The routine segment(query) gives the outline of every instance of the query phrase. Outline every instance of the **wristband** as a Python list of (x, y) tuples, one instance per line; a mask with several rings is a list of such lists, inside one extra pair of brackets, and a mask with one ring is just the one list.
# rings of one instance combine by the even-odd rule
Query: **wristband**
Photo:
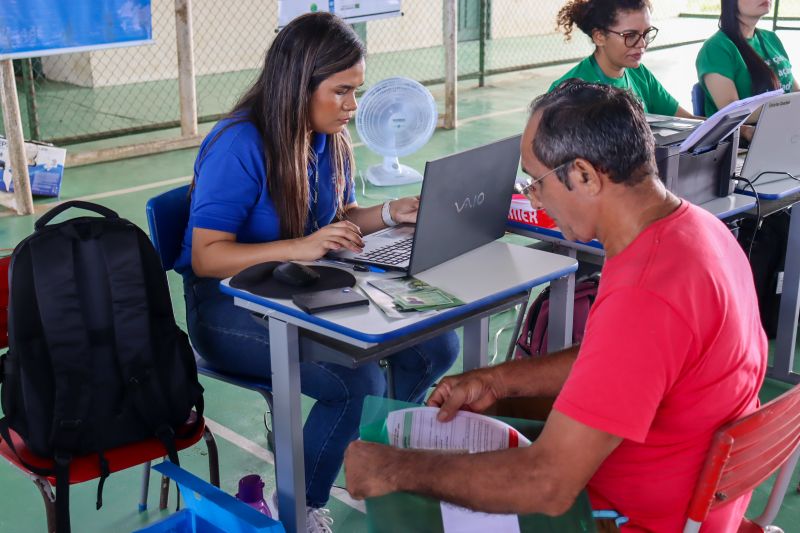
[(382, 207), (381, 213), (381, 217), (383, 222), (386, 226), (391, 227), (396, 226), (398, 223), (392, 218), (390, 208), (390, 201), (385, 201)]

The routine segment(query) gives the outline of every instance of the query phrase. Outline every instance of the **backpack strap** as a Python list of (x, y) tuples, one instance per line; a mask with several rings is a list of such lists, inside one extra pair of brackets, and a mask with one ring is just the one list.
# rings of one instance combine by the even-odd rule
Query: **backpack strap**
[(119, 227), (112, 231), (104, 231), (99, 238), (108, 273), (111, 296), (116, 352), (122, 376), (135, 408), (146, 424), (164, 445), (172, 462), (179, 465), (173, 430), (168, 417), (167, 401), (154, 369), (149, 305), (137, 233), (133, 227)]
[(78, 448), (83, 430), (82, 426), (92, 402), (90, 388), (83, 386), (92, 381), (91, 347), (74, 271), (73, 240), (64, 238), (60, 233), (44, 234), (30, 242), (35, 291), (45, 341), (50, 357), (53, 373), (59, 379), (53, 380), (55, 384), (51, 441), (53, 449), (57, 451), (70, 451)]
[(50, 356), (53, 373), (59, 377), (55, 382), (51, 443), (54, 451), (56, 486), (56, 528), (59, 533), (70, 533), (69, 504), (69, 471), (72, 457), (70, 451), (78, 448), (83, 431), (83, 423), (87, 418), (92, 399), (90, 389), (82, 386), (91, 380), (91, 349), (74, 272), (73, 239), (62, 238), (70, 232), (43, 234), (30, 242), (35, 291), (45, 340)]

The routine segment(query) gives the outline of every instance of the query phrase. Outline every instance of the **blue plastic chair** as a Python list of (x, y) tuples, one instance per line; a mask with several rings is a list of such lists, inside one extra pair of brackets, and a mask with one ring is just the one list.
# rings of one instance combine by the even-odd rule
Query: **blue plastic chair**
[(704, 102), (705, 104), (705, 93), (702, 87), (698, 82), (692, 88), (692, 93), (691, 91), (692, 98), (693, 110), (693, 114), (700, 117), (704, 117), (705, 115)]
[[(190, 208), (189, 193), (189, 185), (185, 185), (166, 192), (152, 198), (146, 203), (146, 212), (151, 240), (160, 257), (164, 271), (172, 270), (180, 253), (185, 230), (188, 224)], [(215, 379), (259, 393), (267, 403), (269, 413), (273, 413), (273, 401), (271, 384), (265, 380), (261, 380), (230, 374), (210, 366), (195, 349), (195, 355), (198, 373), (207, 377)], [(267, 438), (270, 449), (274, 449), (274, 443), (271, 429), (267, 427)]]

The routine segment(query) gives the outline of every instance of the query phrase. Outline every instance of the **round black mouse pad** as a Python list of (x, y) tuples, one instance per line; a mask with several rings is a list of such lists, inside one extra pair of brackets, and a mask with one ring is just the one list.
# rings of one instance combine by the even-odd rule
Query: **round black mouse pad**
[(295, 294), (314, 292), (323, 290), (347, 287), (353, 287), (356, 282), (354, 275), (348, 271), (335, 267), (312, 265), (305, 265), (317, 272), (321, 277), (311, 284), (303, 287), (288, 285), (277, 280), (272, 277), (272, 271), (280, 262), (274, 261), (253, 265), (231, 278), (229, 286), (262, 296), (272, 298), (290, 299)]

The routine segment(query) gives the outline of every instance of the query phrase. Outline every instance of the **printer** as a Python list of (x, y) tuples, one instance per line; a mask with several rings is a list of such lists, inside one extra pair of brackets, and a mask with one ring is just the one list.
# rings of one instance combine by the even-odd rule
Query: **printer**
[(739, 141), (739, 128), (753, 112), (774, 98), (783, 96), (782, 90), (777, 89), (730, 103), (704, 121), (692, 120), (648, 114), (647, 119), (655, 139), (655, 154), (659, 174), (669, 190), (695, 204), (701, 204), (719, 197), (725, 197), (733, 192), (735, 185), (734, 177)]
[(655, 139), (655, 154), (659, 176), (671, 192), (695, 204), (701, 204), (719, 197), (725, 197), (733, 193), (735, 186), (733, 176), (735, 172), (739, 140), (739, 126), (750, 113), (742, 115), (738, 112), (719, 121), (699, 138), (693, 140), (687, 147), (685, 142), (693, 132), (703, 125), (703, 121), (648, 114), (647, 119)]

